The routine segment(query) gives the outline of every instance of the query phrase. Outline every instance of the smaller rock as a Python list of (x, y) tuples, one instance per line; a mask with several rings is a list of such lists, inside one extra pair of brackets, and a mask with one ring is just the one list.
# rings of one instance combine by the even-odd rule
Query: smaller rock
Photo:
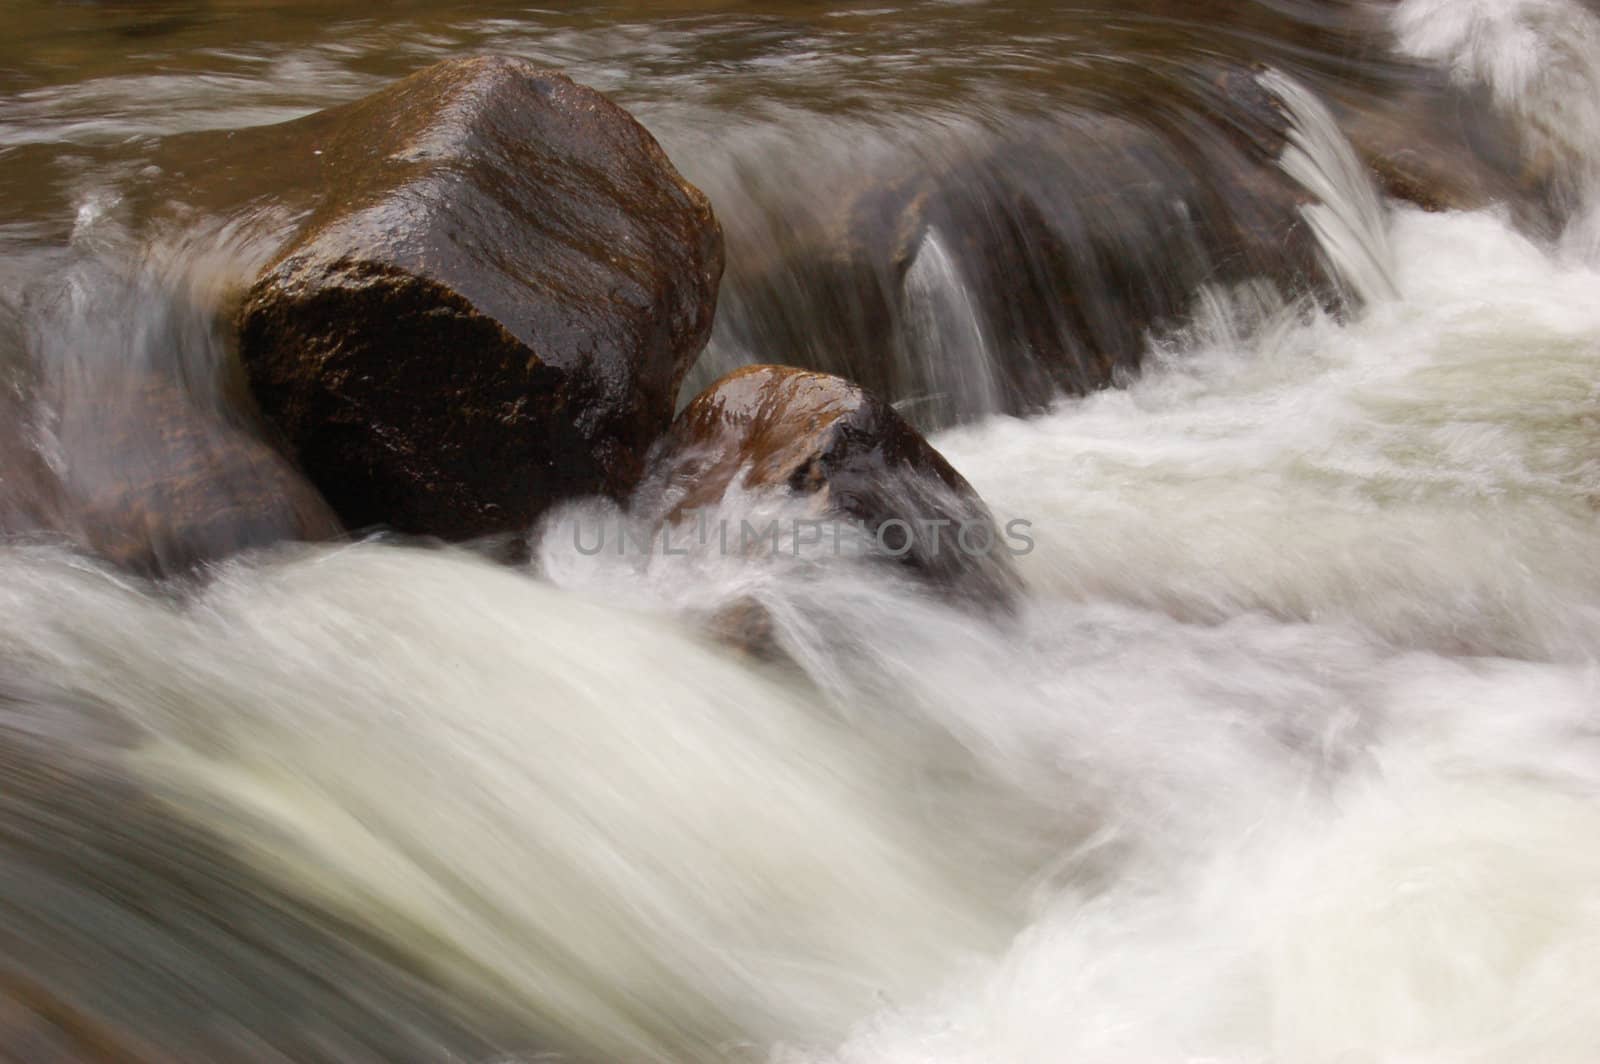
[(988, 609), (1011, 608), (1019, 588), (1011, 565), (1008, 544), (978, 494), (920, 434), (886, 402), (843, 378), (781, 366), (757, 365), (733, 371), (692, 400), (654, 449), (634, 508), (662, 523), (679, 523), (692, 512), (717, 507), (733, 487), (757, 495), (776, 491), (804, 501), (812, 519), (856, 522), (875, 553), (904, 566), (947, 598)]
[(1482, 209), (1498, 202), (1512, 205), (1520, 224), (1542, 227), (1551, 223), (1543, 206), (1549, 193), (1538, 171), (1524, 164), (1514, 128), (1481, 93), (1459, 88), (1442, 75), (1417, 74), (1415, 82), (1382, 96), (1351, 93), (1329, 98), (1341, 127), (1385, 195), (1430, 211)]
[(153, 577), (181, 575), (202, 564), (284, 541), (329, 539), (341, 533), (339, 524), (314, 488), (265, 443), (189, 399), (176, 384), (159, 378), (135, 378), (70, 394), (60, 405), (53, 432), (65, 462), (54, 494), (60, 500), (53, 527), (88, 550), (130, 571)]
[(726, 604), (711, 614), (705, 621), (704, 631), (716, 641), (756, 662), (764, 664), (788, 664), (792, 661), (784, 653), (772, 615), (760, 602), (748, 597), (741, 597)]
[(20, 402), (8, 394), (0, 393), (0, 452), (0, 536), (56, 529), (61, 522), (62, 506), (59, 482), (28, 438), (28, 424)]

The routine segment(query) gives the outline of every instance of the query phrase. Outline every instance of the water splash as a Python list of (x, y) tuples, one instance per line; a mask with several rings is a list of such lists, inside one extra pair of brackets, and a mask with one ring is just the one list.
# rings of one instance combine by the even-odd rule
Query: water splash
[(1600, 17), (1575, 0), (1407, 0), (1396, 7), (1392, 16), (1400, 51), (1446, 68), (1459, 83), (1485, 88), (1496, 106), (1511, 117), (1521, 138), (1523, 171), (1545, 182), (1561, 216), (1567, 220), (1563, 241), (1568, 252), (1592, 262), (1600, 260)]
[(1364, 303), (1393, 298), (1397, 295), (1383, 209), (1370, 178), (1326, 106), (1300, 83), (1274, 70), (1259, 75), (1260, 84), (1279, 99), (1291, 117), (1289, 141), (1278, 164), (1317, 200), (1301, 207), (1335, 273)]
[(923, 416), (935, 422), (953, 421), (958, 414), (982, 417), (1004, 410), (1003, 388), (993, 352), (985, 336), (980, 309), (972, 291), (937, 231), (931, 229), (924, 237), (905, 275), (903, 295), (907, 332), (900, 347), (901, 357), (919, 364), (906, 367), (906, 378), (926, 381), (933, 392), (926, 397), (908, 397), (909, 404), (932, 404), (939, 410)]

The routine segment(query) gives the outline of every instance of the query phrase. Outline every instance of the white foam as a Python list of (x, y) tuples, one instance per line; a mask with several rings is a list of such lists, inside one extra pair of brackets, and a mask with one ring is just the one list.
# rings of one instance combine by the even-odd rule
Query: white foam
[(1576, 0), (1402, 0), (1391, 16), (1401, 52), (1447, 68), (1460, 84), (1485, 87), (1496, 106), (1511, 118), (1521, 140), (1525, 172), (1549, 181), (1568, 222), (1564, 243), (1568, 252), (1589, 261), (1600, 261), (1600, 18)]

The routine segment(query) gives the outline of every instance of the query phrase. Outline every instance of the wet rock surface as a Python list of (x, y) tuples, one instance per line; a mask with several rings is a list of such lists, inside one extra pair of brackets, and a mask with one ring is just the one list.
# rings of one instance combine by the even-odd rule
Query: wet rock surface
[(235, 554), (288, 541), (321, 541), (339, 536), (340, 524), (314, 488), (280, 455), (247, 430), (197, 406), (174, 383), (158, 378), (139, 378), (77, 392), (61, 410), (55, 430), (62, 452), (69, 458), (60, 480), (68, 533), (87, 549), (129, 570), (151, 576), (180, 575)]
[(1543, 175), (1523, 161), (1512, 126), (1480, 92), (1461, 89), (1437, 77), (1420, 77), (1416, 83), (1383, 97), (1353, 94), (1330, 98), (1342, 130), (1384, 194), (1430, 211), (1482, 209), (1496, 203), (1508, 203), (1522, 224), (1543, 232), (1556, 225)]
[(891, 406), (855, 384), (838, 377), (779, 366), (760, 365), (735, 371), (692, 400), (654, 450), (636, 507), (662, 523), (681, 522), (720, 505), (732, 490), (758, 498), (769, 492), (804, 501), (808, 514), (818, 521), (858, 522), (875, 554), (904, 567), (943, 596), (985, 608), (1008, 608), (1018, 589), (1004, 539), (986, 506), (960, 474)]
[(159, 377), (111, 376), (75, 390), (30, 427), (18, 420), (1, 439), (0, 533), (15, 537), (69, 542), (128, 571), (151, 577), (181, 576), (239, 553), (285, 542), (328, 540), (341, 534), (340, 524), (312, 486), (258, 436), (191, 400), (175, 382)]
[(24, 406), (11, 396), (0, 404), (0, 535), (12, 535), (59, 527), (63, 512), (60, 485), (32, 440)]
[(571, 495), (626, 495), (640, 475), (644, 450), (669, 423), (679, 383), (709, 334), (722, 267), (721, 233), (703, 196), (679, 176), (647, 130), (602, 95), (521, 60), (489, 57), (442, 62), (356, 103), (277, 128), (270, 135), (296, 166), (316, 171), (315, 204), (303, 226), (251, 289), (239, 315), (240, 353), (254, 396), (298, 461), (349, 527), (380, 525), (457, 540), (526, 528), (549, 503)]

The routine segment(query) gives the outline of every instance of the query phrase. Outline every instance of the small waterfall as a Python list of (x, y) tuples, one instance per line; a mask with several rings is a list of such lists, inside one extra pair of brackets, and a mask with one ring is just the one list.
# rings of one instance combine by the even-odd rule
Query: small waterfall
[[(927, 380), (932, 390), (926, 397), (909, 397), (901, 401), (902, 411), (939, 422), (953, 421), (960, 415), (983, 416), (1003, 411), (1005, 395), (974, 295), (937, 230), (927, 231), (905, 275), (903, 295), (906, 329), (898, 352), (901, 359), (919, 363), (905, 368), (908, 378)], [(932, 408), (931, 413), (918, 410), (924, 404)]]
[(1259, 82), (1280, 101), (1290, 116), (1289, 142), (1280, 159), (1280, 166), (1318, 201), (1302, 208), (1336, 276), (1365, 302), (1393, 299), (1397, 294), (1391, 248), (1388, 244), (1384, 212), (1370, 178), (1327, 107), (1303, 85), (1275, 70), (1260, 74)]
[[(912, 113), (890, 136), (869, 126), (855, 132), (876, 150), (846, 155), (742, 161), (700, 178), (717, 198), (729, 234), (730, 268), (715, 339), (696, 375), (703, 382), (747, 360), (782, 362), (846, 375), (901, 404), (924, 428), (1042, 409), (1059, 397), (1108, 387), (1136, 373), (1151, 336), (1179, 326), (1201, 286), (1266, 278), (1290, 298), (1326, 287), (1312, 238), (1299, 213), (1299, 186), (1277, 170), (1269, 144), (1282, 121), (1247, 77), (1197, 64), (1162, 73), (1156, 103), (1144, 98), (1081, 101), (1053, 116), (995, 114), (987, 123), (931, 120)], [(792, 202), (775, 175), (804, 167), (820, 173)], [(844, 122), (815, 120), (817, 145), (833, 145)]]

